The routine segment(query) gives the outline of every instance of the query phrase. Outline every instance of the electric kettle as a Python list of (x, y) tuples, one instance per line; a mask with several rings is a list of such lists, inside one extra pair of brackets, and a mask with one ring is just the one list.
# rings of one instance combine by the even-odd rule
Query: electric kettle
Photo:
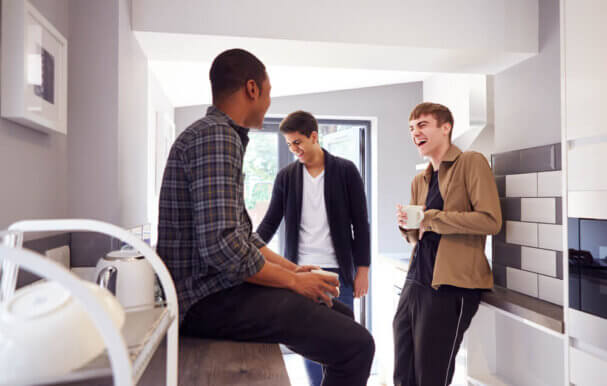
[[(108, 253), (99, 260), (96, 266), (96, 273), (97, 281), (101, 282), (105, 281), (104, 277), (109, 273), (116, 276), (111, 278), (111, 282), (115, 282), (115, 295), (124, 308), (132, 307), (153, 306), (155, 297), (155, 273), (150, 263), (146, 260), (142, 254), (135, 250), (131, 249), (122, 249), (114, 251)], [(111, 286), (108, 287), (112, 290)]]

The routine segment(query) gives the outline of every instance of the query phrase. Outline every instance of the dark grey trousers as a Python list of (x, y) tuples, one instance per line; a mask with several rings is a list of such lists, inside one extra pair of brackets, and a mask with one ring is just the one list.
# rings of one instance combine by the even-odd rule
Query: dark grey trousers
[(453, 287), (442, 287), (439, 291), (407, 280), (402, 291), (393, 324), (394, 332), (395, 354), (394, 381), (395, 386), (444, 386), (450, 384), (454, 373), (456, 356), (464, 334), (478, 309), (480, 301), (480, 291), (460, 289)]
[(324, 365), (325, 369), (323, 386), (365, 386), (369, 375), (375, 349), (373, 338), (365, 328), (355, 322), (352, 311), (342, 303), (334, 301), (333, 308), (318, 304), (307, 298), (288, 290), (266, 287), (246, 283), (208, 296), (196, 303), (187, 313), (181, 327), (182, 334), (203, 338), (270, 343), (281, 343), (307, 358)]

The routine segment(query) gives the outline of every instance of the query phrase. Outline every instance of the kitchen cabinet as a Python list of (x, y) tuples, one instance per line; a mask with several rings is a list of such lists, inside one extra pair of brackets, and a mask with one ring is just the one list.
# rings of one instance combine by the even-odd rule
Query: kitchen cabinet
[(572, 191), (588, 191), (607, 190), (607, 171), (604, 166), (607, 165), (607, 138), (605, 142), (592, 143), (585, 145), (570, 145), (568, 152), (568, 189)]
[(603, 0), (566, 0), (561, 2), (564, 25), (561, 26), (563, 46), (564, 95), (566, 111), (566, 138), (569, 140), (581, 138), (607, 135), (607, 128), (602, 119), (597, 119), (597, 113), (603, 112), (607, 103), (607, 45), (603, 42), (607, 32), (607, 25), (604, 21), (607, 10), (607, 3)]
[(603, 42), (607, 32), (607, 26), (604, 22), (607, 11), (607, 3), (603, 0), (560, 0), (561, 21), (560, 32), (561, 40), (562, 115), (562, 141), (566, 150), (563, 166), (567, 179), (566, 199), (569, 222), (568, 251), (579, 250), (577, 254), (564, 255), (564, 281), (569, 284), (566, 294), (569, 301), (565, 309), (567, 317), (566, 344), (568, 364), (566, 382), (578, 385), (589, 385), (604, 384), (604, 371), (607, 366), (607, 353), (604, 342), (607, 335), (607, 324), (603, 308), (604, 288), (601, 267), (600, 251), (593, 251), (594, 262), (584, 259), (585, 247), (579, 245), (580, 237), (585, 238), (589, 233), (581, 229), (577, 232), (571, 230), (576, 218), (587, 219), (607, 219), (607, 173), (604, 166), (607, 161), (607, 127), (596, 115), (600, 115), (607, 105), (607, 45)]
[(593, 386), (603, 384), (605, 377), (605, 370), (607, 367), (607, 361), (601, 359), (594, 355), (575, 348), (571, 348), (570, 353), (570, 379), (571, 383), (580, 386)]

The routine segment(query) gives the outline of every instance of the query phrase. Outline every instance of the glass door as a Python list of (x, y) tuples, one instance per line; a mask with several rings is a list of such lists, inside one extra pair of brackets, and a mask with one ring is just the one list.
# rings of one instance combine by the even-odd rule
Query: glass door
[[(250, 141), (245, 154), (243, 168), (245, 175), (244, 193), (245, 197), (245, 204), (252, 221), (254, 231), (259, 226), (269, 206), (274, 182), (276, 176), (279, 169), (278, 145), (279, 141), (279, 135), (277, 131), (250, 131), (249, 134)], [(280, 254), (280, 237), (274, 237), (268, 245), (269, 248)]]
[[(370, 219), (370, 184), (367, 180), (367, 166), (365, 162), (367, 153), (365, 144), (367, 143), (367, 136), (369, 132), (370, 122), (364, 121), (319, 120), (319, 135), (321, 146), (332, 154), (352, 161), (357, 167), (360, 173), (364, 183), (367, 200), (367, 206)], [(361, 299), (355, 299), (354, 306), (354, 313), (358, 321), (364, 326), (371, 330), (370, 320), (371, 321), (369, 312), (371, 302), (372, 290), (371, 276), (369, 273), (369, 291), (367, 296)]]

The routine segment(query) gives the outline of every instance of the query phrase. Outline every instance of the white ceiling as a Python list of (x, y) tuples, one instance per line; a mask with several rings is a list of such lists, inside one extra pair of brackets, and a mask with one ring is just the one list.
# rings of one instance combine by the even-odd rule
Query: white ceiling
[[(382, 61), (377, 60), (375, 65), (351, 58), (351, 53), (344, 55), (336, 51), (341, 44), (293, 41), (255, 38), (240, 38), (221, 36), (135, 32), (136, 36), (149, 60), (150, 68), (174, 106), (178, 107), (211, 103), (211, 93), (208, 75), (212, 59), (226, 49), (237, 47), (244, 48), (257, 55), (265, 64), (272, 84), (272, 97), (304, 94), (421, 81), (426, 77), (429, 73), (393, 70)], [(364, 51), (360, 51), (358, 56), (363, 56)], [(364, 59), (369, 61), (368, 54)]]
[(406, 0), (377, 0), (372, 5), (366, 0), (287, 2), (283, 0), (236, 0), (213, 2), (198, 0), (133, 0), (131, 25), (158, 79), (175, 106), (209, 103), (208, 68), (213, 58), (226, 49), (238, 47), (251, 51), (265, 63), (273, 84), (274, 96), (290, 95), (382, 85), (422, 80), (429, 73), (495, 74), (538, 53), (538, 0), (471, 0), (455, 2)]
[(251, 38), (135, 31), (135, 34), (150, 62), (151, 69), (175, 107), (210, 103), (210, 88), (208, 78), (209, 66), (215, 56), (227, 49), (237, 47), (246, 49), (258, 56), (266, 65), (273, 87), (273, 96), (294, 95), (420, 81), (433, 72), (489, 73), (500, 70), (512, 62), (517, 62), (528, 57), (527, 53), (480, 52), (475, 51), (370, 45), (342, 43), (298, 41), (281, 39)]
[[(272, 85), (272, 97), (284, 96), (340, 90), (410, 82), (423, 80), (428, 74), (399, 71), (373, 70), (320, 67), (286, 66), (267, 65), (267, 69)], [(211, 93), (208, 74), (211, 62), (174, 61), (157, 61), (150, 61), (150, 67), (157, 78), (161, 86), (175, 107), (205, 104), (211, 104)]]

